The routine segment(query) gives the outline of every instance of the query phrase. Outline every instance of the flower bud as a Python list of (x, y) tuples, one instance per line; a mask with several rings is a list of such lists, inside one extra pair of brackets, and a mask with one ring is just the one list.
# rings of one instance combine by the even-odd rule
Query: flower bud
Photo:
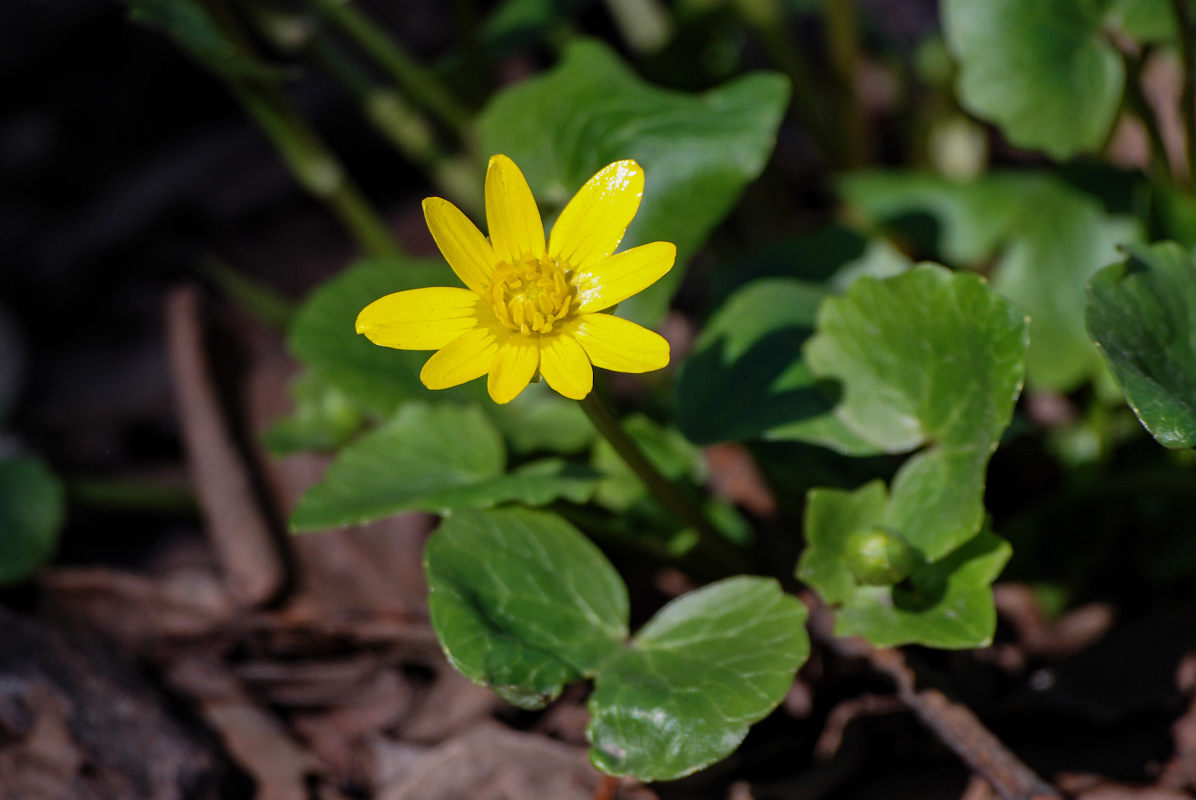
[(858, 583), (871, 586), (883, 586), (896, 584), (910, 575), (916, 562), (913, 550), (900, 534), (888, 528), (878, 526), (858, 531), (847, 539), (844, 555), (848, 568)]

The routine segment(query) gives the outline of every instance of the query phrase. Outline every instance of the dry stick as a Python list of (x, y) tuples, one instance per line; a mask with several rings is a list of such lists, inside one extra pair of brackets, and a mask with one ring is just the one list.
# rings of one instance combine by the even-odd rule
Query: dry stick
[(593, 800), (616, 800), (618, 792), (619, 782), (619, 778), (609, 775), (603, 775), (600, 782), (596, 788), (594, 793)]
[(285, 571), (270, 528), (260, 510), (253, 484), (240, 453), (228, 431), (205, 355), (198, 288), (190, 286), (174, 290), (167, 298), (166, 320), (171, 369), (189, 467), (209, 536), (231, 594), (244, 606), (258, 606), (273, 598), (283, 586)]
[(1062, 800), (1061, 793), (1026, 766), (964, 705), (954, 702), (937, 690), (917, 689), (915, 675), (899, 651), (886, 648), (877, 648), (860, 638), (836, 638), (832, 631), (831, 612), (811, 593), (803, 593), (802, 598), (811, 609), (811, 631), (822, 644), (842, 657), (864, 659), (875, 670), (888, 676), (896, 684), (897, 696), (936, 737), (953, 751), (975, 772), (989, 782), (1001, 800)]

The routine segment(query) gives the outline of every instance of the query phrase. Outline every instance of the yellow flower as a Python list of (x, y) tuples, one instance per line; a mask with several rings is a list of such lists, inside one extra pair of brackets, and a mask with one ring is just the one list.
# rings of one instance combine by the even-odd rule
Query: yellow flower
[(443, 256), (467, 289), (442, 287), (417, 289), (386, 295), (367, 306), (357, 317), (356, 330), (377, 345), (408, 350), (437, 350), (424, 365), (419, 378), (430, 389), (449, 388), (488, 374), (488, 392), (496, 403), (507, 403), (517, 396), (539, 372), (552, 389), (569, 398), (584, 399), (593, 387), (593, 366), (624, 372), (646, 372), (667, 366), (670, 347), (661, 336), (627, 320), (601, 312), (648, 287), (671, 269), (677, 250), (670, 242), (653, 242), (613, 255), (637, 210), (643, 190), (643, 171), (633, 160), (618, 161), (603, 168), (584, 185), (561, 212), (546, 243), (540, 214), (525, 178), (513, 161), (502, 154), (491, 157), (484, 184), (489, 241), (452, 203), (434, 196), (423, 202), (426, 222)]

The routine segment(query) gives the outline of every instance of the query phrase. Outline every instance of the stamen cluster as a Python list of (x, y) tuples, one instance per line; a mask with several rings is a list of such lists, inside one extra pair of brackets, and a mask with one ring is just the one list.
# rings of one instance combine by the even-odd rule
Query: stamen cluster
[(554, 257), (528, 258), (515, 264), (501, 263), (496, 265), (489, 290), (489, 295), (495, 315), (504, 326), (525, 334), (547, 334), (552, 332), (554, 324), (568, 316), (575, 304), (575, 291), (567, 277), (565, 270)]

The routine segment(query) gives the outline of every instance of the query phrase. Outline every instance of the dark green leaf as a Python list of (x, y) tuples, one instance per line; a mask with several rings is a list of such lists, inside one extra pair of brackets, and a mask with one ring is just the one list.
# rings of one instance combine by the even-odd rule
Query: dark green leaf
[(772, 580), (737, 576), (680, 597), (661, 610), (639, 632), (632, 643), (601, 670), (588, 703), (592, 718), (588, 731), (592, 761), (605, 772), (648, 780), (677, 779), (725, 757), (737, 748), (751, 725), (775, 709), (792, 684), (794, 672), (808, 657), (809, 643), (804, 629), (805, 607)]
[(989, 644), (995, 629), (996, 618), (990, 585), (1010, 557), (1010, 546), (986, 528), (945, 557), (930, 564), (921, 558), (908, 580), (895, 586), (865, 586), (854, 577), (849, 566), (848, 546), (854, 534), (882, 525), (899, 531), (911, 522), (894, 519), (894, 506), (888, 502), (883, 484), (875, 481), (853, 492), (817, 488), (809, 493), (805, 522), (807, 545), (798, 567), (798, 577), (816, 589), (835, 610), (837, 636), (861, 635), (879, 647), (914, 643), (949, 649), (977, 647)]
[(1089, 330), (1126, 395), (1129, 404), (1150, 433), (1164, 446), (1175, 448), (1196, 448), (1196, 256), (1174, 243), (1166, 243), (1128, 248), (1129, 259), (1100, 271), (1090, 284), (1087, 313)]
[(593, 441), (596, 432), (578, 403), (565, 398), (553, 391), (543, 382), (532, 384), (508, 404), (484, 402), (483, 407), (493, 423), (502, 433), (513, 451), (517, 453), (544, 451), (559, 453), (574, 453), (582, 451)]
[(826, 293), (823, 287), (783, 278), (767, 278), (752, 282), (735, 293), (708, 322), (683, 367), (677, 384), (678, 424), (689, 439), (699, 444), (748, 439), (805, 439), (852, 453), (872, 452), (867, 442), (854, 435), (831, 414), (836, 394), (819, 386), (799, 357), (801, 346), (813, 330), (816, 308)]
[(38, 459), (27, 457), (0, 458), (0, 584), (16, 583), (29, 577), (35, 569), (50, 560), (56, 551), (59, 533), (65, 517), (65, 496), (63, 488), (57, 477)]
[(593, 491), (597, 476), (592, 471), (556, 460), (537, 461), (505, 474), (506, 455), (501, 437), (478, 407), (466, 405), (431, 406), (415, 402), (405, 405), (391, 422), (345, 447), (322, 480), (304, 493), (290, 519), (292, 530), (308, 531), (361, 523), (406, 510), (442, 511), (447, 509), (489, 507), (509, 501), (541, 506), (562, 497), (583, 503)]
[[(360, 262), (322, 285), (309, 296), (299, 311), (289, 331), (288, 344), (295, 355), (323, 379), (377, 416), (388, 417), (404, 400), (433, 397), (419, 382), (419, 371), (432, 353), (396, 350), (375, 345), (354, 331), (357, 315), (369, 303), (389, 293), (428, 286), (460, 286), (460, 282), (443, 262), (411, 259), (379, 259)], [(459, 399), (469, 394), (467, 389), (436, 392), (435, 399)]]
[(646, 184), (641, 208), (624, 241), (624, 247), (659, 240), (674, 242), (678, 248), (677, 266), (658, 283), (621, 305), (619, 314), (653, 325), (663, 314), (684, 273), (688, 261), (712, 229), (732, 207), (742, 188), (759, 174), (774, 146), (776, 131), (789, 96), (785, 78), (774, 74), (751, 74), (700, 96), (660, 89), (640, 80), (612, 51), (598, 41), (584, 40), (570, 43), (560, 64), (545, 74), (523, 82), (499, 94), (483, 112), (479, 125), (485, 153), (506, 153), (523, 169), (540, 203), (558, 209), (602, 166), (617, 159), (634, 158), (645, 168)]
[(565, 683), (594, 673), (622, 647), (627, 635), (628, 599), (622, 580), (596, 547), (570, 525), (552, 514), (518, 509), (483, 512), (462, 510), (452, 513), (429, 540), (425, 557), (430, 590), (429, 605), (433, 624), (451, 662), (472, 681), (493, 687), (506, 699), (524, 707), (538, 708), (558, 695)]

